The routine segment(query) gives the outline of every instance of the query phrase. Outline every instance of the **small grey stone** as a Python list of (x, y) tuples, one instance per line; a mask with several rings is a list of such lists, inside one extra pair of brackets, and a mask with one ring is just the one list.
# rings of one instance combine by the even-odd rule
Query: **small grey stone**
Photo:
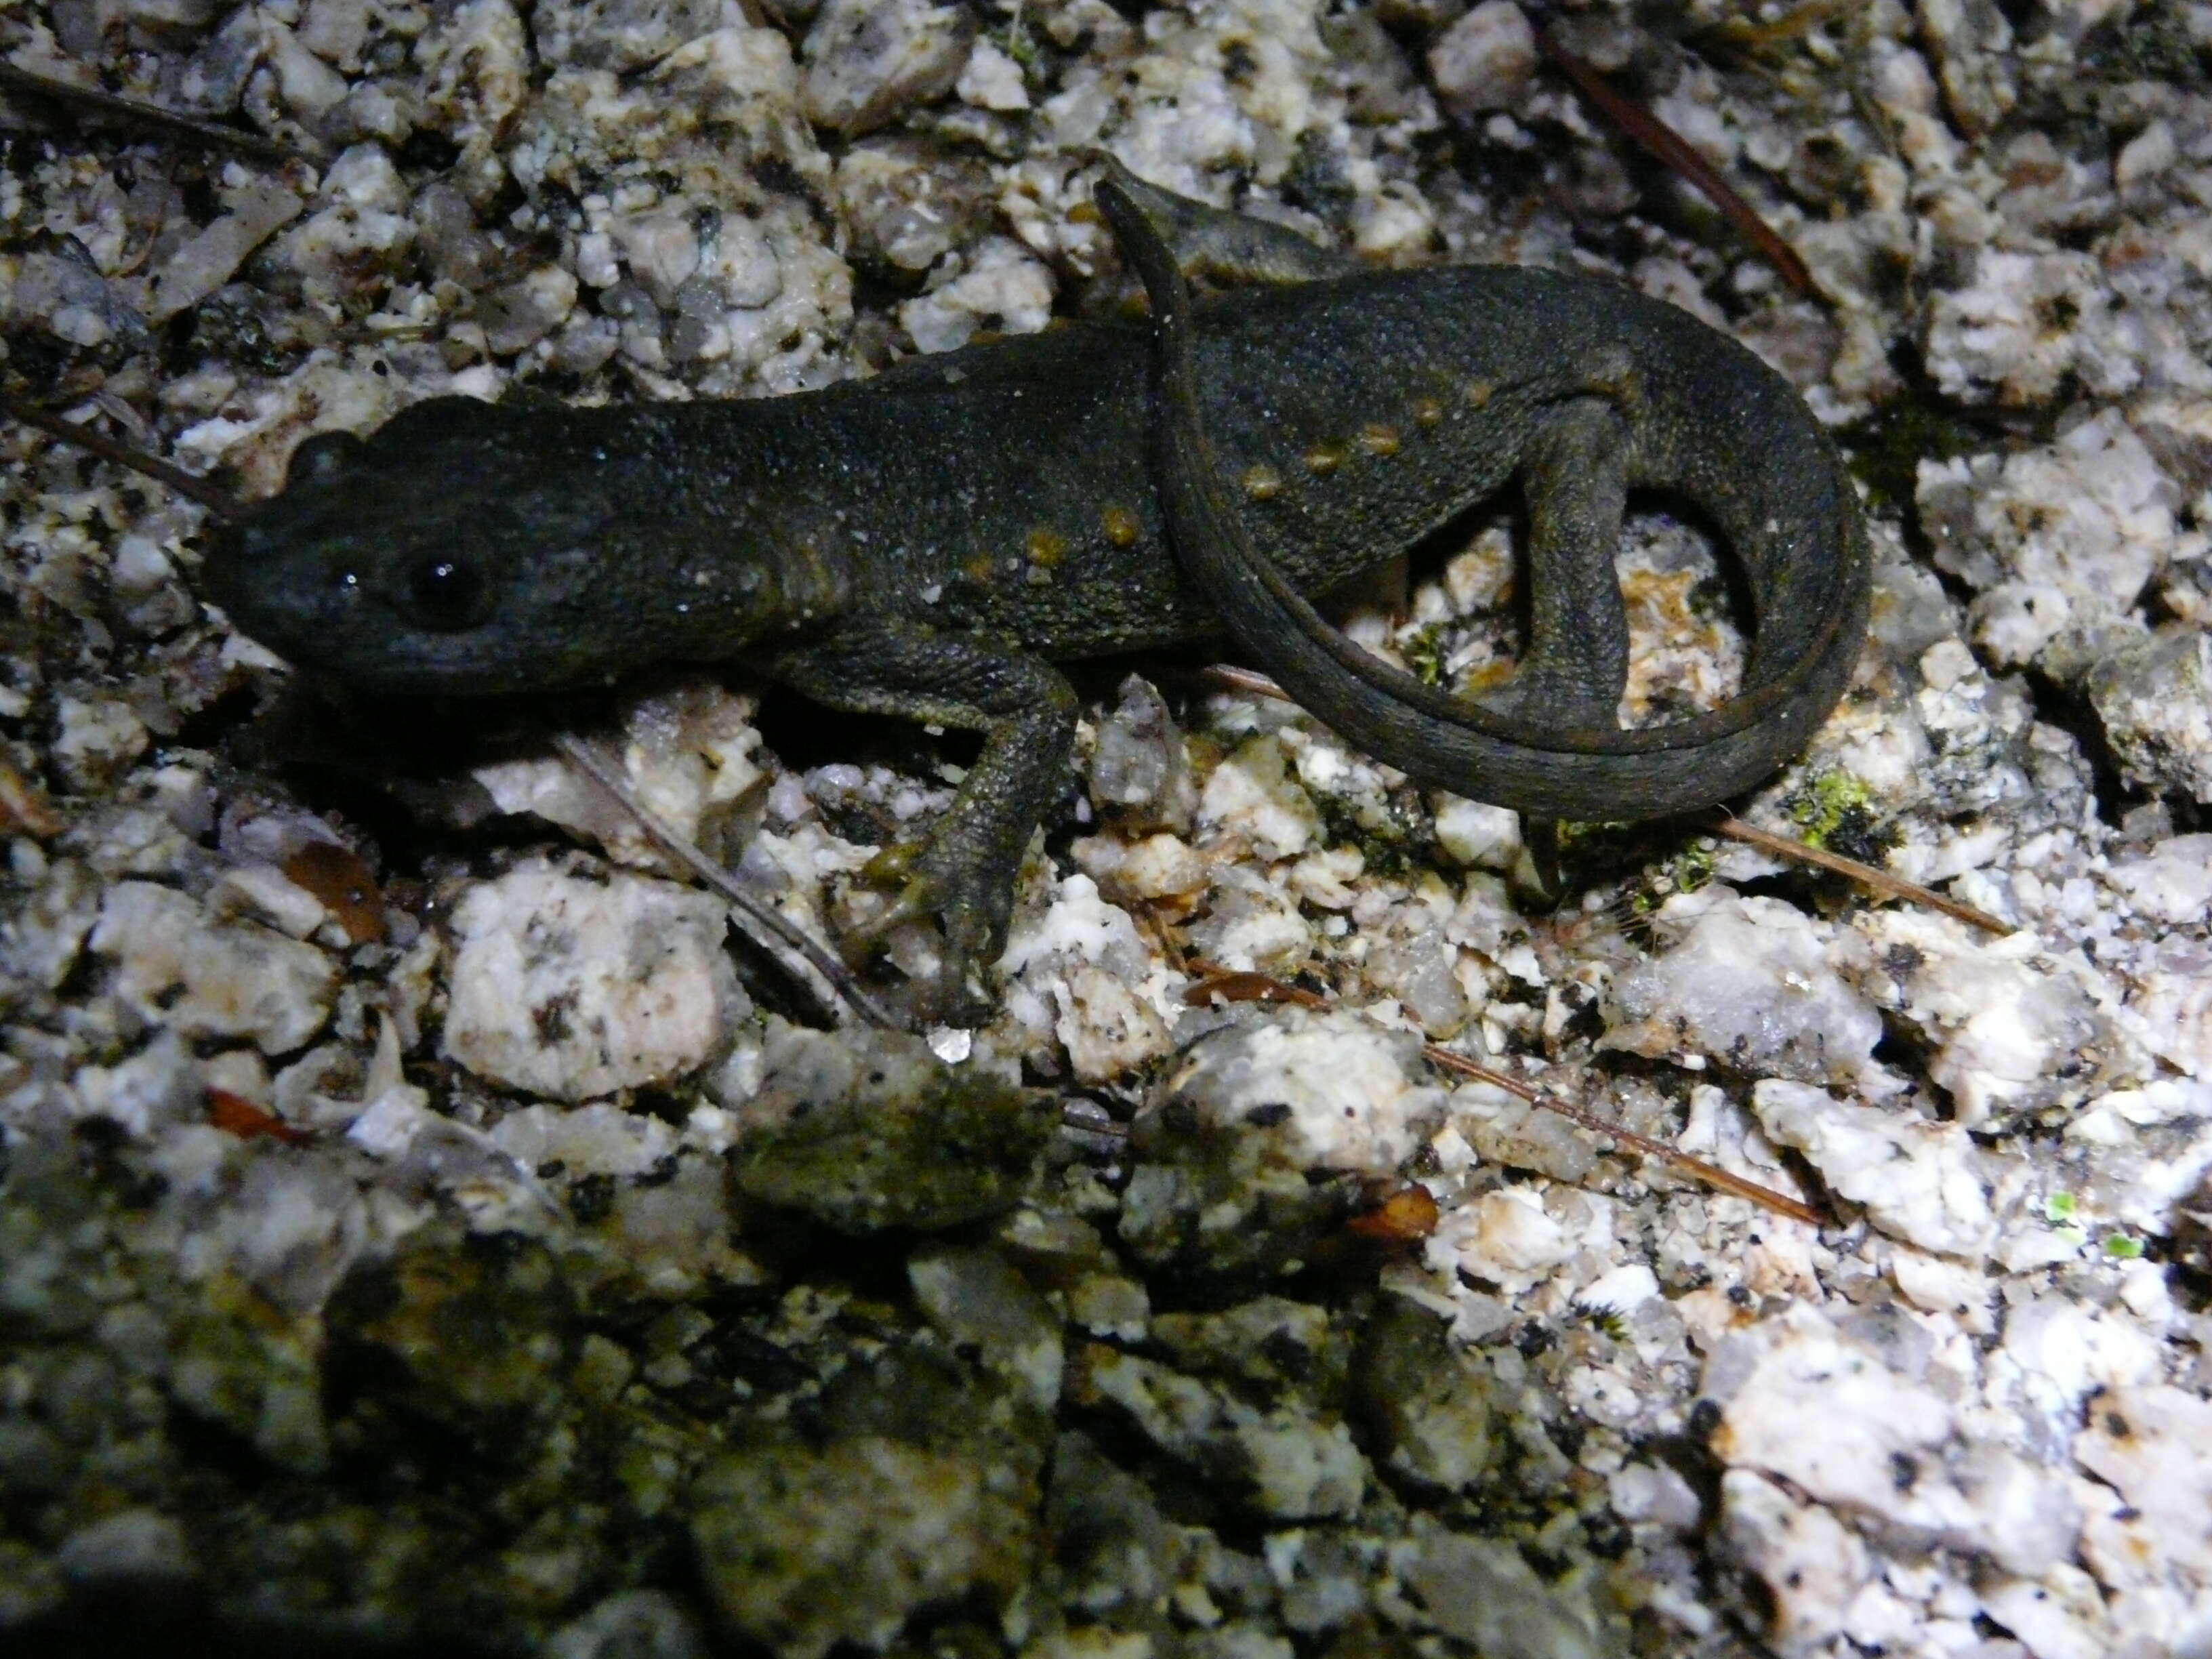
[(1510, 1542), (1453, 1533), (1425, 1515), (1414, 1517), (1409, 1539), (1394, 1547), (1393, 1559), (1402, 1583), (1419, 1598), (1422, 1620), (1449, 1637), (1471, 1644), (1488, 1659), (1606, 1659), (1626, 1650), (1625, 1632), (1613, 1629), (1595, 1604), (1588, 1581), (1576, 1579), (1556, 1588), (1544, 1584)]
[(1053, 1450), (1045, 1517), (1050, 1547), (1067, 1580), (1067, 1594), (1074, 1604), (1097, 1616), (1123, 1609), (1146, 1609), (1170, 1587), (1179, 1548), (1176, 1528), (1160, 1510), (1145, 1483), (1109, 1461), (1089, 1436), (1073, 1431), (1061, 1435)]
[(2212, 637), (2198, 628), (2170, 627), (2103, 659), (2091, 670), (2087, 683), (2090, 699), (2105, 726), (2106, 735), (2130, 782), (2148, 788), (2188, 794), (2198, 801), (2212, 801)]
[(1738, 897), (1718, 887), (1670, 901), (1657, 913), (1660, 927), (1676, 936), (1666, 951), (1620, 974), (1608, 989), (1603, 1048), (1653, 1055), (1698, 1051), (1741, 1072), (1818, 1084), (1855, 1081), (1867, 1073), (1883, 1030), (1878, 1012), (1831, 964), (1822, 929), (1794, 908), (1772, 899)]
[(185, 895), (149, 882), (129, 881), (109, 890), (90, 942), (94, 951), (117, 962), (115, 993), (150, 1024), (165, 1024), (187, 1036), (249, 1037), (267, 1054), (287, 1053), (302, 1047), (327, 1020), (337, 977), (336, 967), (321, 951), (252, 923), (212, 921), (200, 904)]
[(1254, 1513), (1274, 1520), (1345, 1518), (1357, 1512), (1368, 1488), (1369, 1467), (1341, 1420), (1290, 1407), (1264, 1409), (1152, 1360), (1092, 1343), (1082, 1349), (1071, 1381), (1071, 1396), (1078, 1404), (1113, 1412), (1153, 1445), (1207, 1480), (1220, 1483), (1226, 1493)]
[(1151, 1334), (1181, 1368), (1234, 1382), (1255, 1399), (1297, 1401), (1328, 1410), (1337, 1407), (1352, 1358), (1348, 1334), (1325, 1307), (1277, 1296), (1263, 1296), (1216, 1313), (1161, 1313), (1153, 1319)]
[(1020, 1567), (1012, 1534), (985, 1487), (982, 1468), (965, 1459), (871, 1435), (814, 1449), (787, 1444), (724, 1453), (708, 1463), (690, 1491), (688, 1519), (707, 1588), (722, 1620), (734, 1635), (769, 1646), (786, 1659), (817, 1659), (842, 1642), (882, 1650), (917, 1609), (1014, 1583)]
[(533, 39), (542, 57), (549, 63), (629, 72), (658, 61), (687, 41), (720, 28), (744, 27), (744, 13), (738, 0), (542, 0), (532, 10)]
[(842, 1231), (861, 1234), (897, 1225), (928, 1231), (964, 1224), (1011, 1207), (1021, 1196), (1059, 1115), (1051, 1097), (1009, 1085), (976, 1067), (948, 1067), (918, 1038), (896, 1032), (854, 1030), (833, 1035), (787, 1028), (771, 1039), (764, 1056), (765, 1077), (747, 1112), (753, 1124), (734, 1154), (732, 1178), (747, 1198), (801, 1211)]
[(1361, 1352), (1354, 1377), (1354, 1398), (1386, 1471), (1434, 1492), (1462, 1492), (1490, 1467), (1495, 1443), (1490, 1423), (1490, 1371), (1450, 1340), (1446, 1324), (1428, 1310), (1386, 1295), (1363, 1334)]
[(803, 93), (806, 116), (816, 124), (852, 136), (881, 126), (912, 106), (950, 92), (966, 62), (975, 33), (975, 19), (963, 5), (933, 6), (926, 0), (829, 0), (806, 36), (802, 52), (807, 64)]
[(1099, 727), (1088, 771), (1091, 800), (1134, 829), (1159, 828), (1180, 833), (1188, 829), (1197, 798), (1186, 761), (1182, 736), (1158, 690), (1141, 678), (1132, 674), (1121, 684), (1118, 706)]
[(193, 1571), (191, 1551), (179, 1522), (149, 1508), (123, 1510), (78, 1528), (62, 1541), (55, 1559), (64, 1576), (79, 1583), (105, 1579), (140, 1579), (189, 1577)]
[(693, 1613), (666, 1590), (642, 1589), (617, 1592), (549, 1637), (543, 1650), (546, 1659), (702, 1659), (706, 1651), (703, 1635)]
[(1048, 1410), (1059, 1399), (1064, 1361), (1060, 1321), (1018, 1273), (993, 1249), (969, 1246), (925, 1245), (908, 1258), (908, 1277), (923, 1315), (956, 1348), (975, 1351), (981, 1363), (1014, 1380), (1036, 1406)]
[(1534, 33), (1522, 9), (1510, 0), (1486, 0), (1445, 30), (1429, 51), (1429, 64), (1439, 97), (1449, 110), (1464, 115), (1516, 108), (1526, 96), (1537, 62)]
[(51, 866), (46, 878), (23, 907), (0, 930), (0, 950), (9, 969), (48, 989), (58, 988), (72, 969), (99, 915), (102, 896), (96, 878), (84, 865), (74, 860), (62, 860)]
[(881, 263), (907, 272), (924, 271), (989, 226), (990, 178), (974, 162), (908, 137), (866, 141), (852, 148), (837, 163), (836, 190), (838, 204), (853, 229), (850, 255), (854, 260)]
[(726, 908), (717, 897), (625, 872), (608, 875), (535, 859), (468, 891), (454, 909), (455, 950), (444, 1053), (479, 1076), (553, 1099), (580, 1101), (685, 1075), (714, 1059), (726, 1045), (731, 1023), (745, 1006), (725, 951)]

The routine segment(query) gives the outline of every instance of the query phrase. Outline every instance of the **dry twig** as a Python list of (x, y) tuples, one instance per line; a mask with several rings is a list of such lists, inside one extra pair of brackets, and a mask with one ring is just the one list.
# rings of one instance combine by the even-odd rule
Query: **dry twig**
[(1815, 292), (1811, 273), (1799, 255), (1686, 140), (1637, 102), (1615, 89), (1594, 66), (1559, 45), (1547, 30), (1536, 31), (1538, 49), (1574, 86), (1578, 93), (1621, 133), (1698, 190), (1772, 264), (1793, 289), (1807, 295)]
[[(1666, 1163), (1668, 1166), (1723, 1191), (1749, 1200), (1780, 1214), (1816, 1227), (1822, 1224), (1820, 1214), (1804, 1203), (1595, 1114), (1436, 1044), (1423, 1044), (1424, 1057), (1442, 1068), (1500, 1089), (1519, 1099)], [(1333, 1006), (1328, 998), (1255, 972), (1230, 970), (1199, 961), (1189, 965), (1198, 978), (1185, 992), (1185, 1000), (1195, 1004), (1217, 997), (1227, 1001), (1280, 1001), (1316, 1010)]]
[(1723, 809), (1717, 809), (1706, 826), (1715, 834), (1772, 854), (1840, 874), (1883, 895), (1923, 905), (2001, 936), (2014, 931), (2012, 925), (1983, 910), (1874, 866), (1751, 824)]
[(153, 129), (187, 143), (281, 165), (313, 165), (313, 159), (295, 149), (268, 138), (176, 112), (154, 105), (41, 75), (0, 61), (0, 92), (41, 98), (123, 124)]
[[(2015, 931), (2011, 925), (1984, 911), (1876, 867), (1755, 826), (1721, 808), (1704, 822), (1710, 833), (1744, 843), (1771, 854), (1843, 875), (1882, 895), (1923, 905), (2000, 936)], [(1285, 701), (1291, 699), (1271, 678), (1253, 670), (1216, 663), (1201, 671), (1203, 677), (1228, 690)]]
[(244, 508), (226, 491), (210, 481), (85, 426), (6, 393), (0, 393), (0, 410), (11, 419), (79, 447), (97, 457), (130, 469), (164, 484), (225, 519), (240, 516)]
[(759, 935), (765, 933), (814, 971), (854, 1012), (871, 1024), (892, 1030), (904, 1027), (868, 994), (846, 965), (812, 937), (741, 886), (720, 866), (660, 820), (589, 744), (571, 733), (555, 734), (553, 745), (568, 762), (618, 805), (658, 846), (681, 862), (750, 923), (757, 942), (773, 951), (775, 947)]
[(1500, 1089), (1519, 1099), (1562, 1116), (1594, 1133), (1603, 1134), (1726, 1193), (1742, 1197), (1783, 1215), (1819, 1227), (1821, 1215), (1802, 1202), (1546, 1093), (1500, 1072), (1431, 1043), (1424, 1045), (1424, 1056), (1441, 1067)]

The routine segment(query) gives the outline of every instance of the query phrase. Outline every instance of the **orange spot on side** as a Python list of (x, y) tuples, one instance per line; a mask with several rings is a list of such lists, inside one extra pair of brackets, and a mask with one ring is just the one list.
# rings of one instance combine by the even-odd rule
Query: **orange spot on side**
[(1118, 548), (1125, 548), (1133, 544), (1139, 536), (1141, 526), (1135, 514), (1127, 508), (1119, 506), (1108, 506), (1102, 514), (1102, 526), (1109, 544)]
[(1271, 500), (1279, 494), (1283, 487), (1283, 477), (1274, 467), (1261, 464), (1249, 468), (1242, 476), (1240, 482), (1246, 494), (1252, 499), (1259, 501)]

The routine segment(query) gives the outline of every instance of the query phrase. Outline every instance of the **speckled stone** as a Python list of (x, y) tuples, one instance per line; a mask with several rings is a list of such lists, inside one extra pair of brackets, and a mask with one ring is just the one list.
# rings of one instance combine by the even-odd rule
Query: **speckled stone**
[(933, 1229), (958, 1225), (1012, 1208), (1026, 1186), (1058, 1114), (1049, 1097), (1018, 1089), (974, 1066), (949, 1068), (920, 1040), (891, 1032), (868, 1033), (860, 1041), (837, 1041), (812, 1031), (787, 1029), (767, 1049), (763, 1082), (745, 1108), (748, 1125), (732, 1171), (738, 1189), (752, 1199), (801, 1211), (842, 1231), (862, 1233), (893, 1227)]
[(881, 1650), (921, 1607), (994, 1591), (1002, 1597), (1021, 1577), (1021, 1529), (1010, 1517), (994, 1526), (985, 1470), (969, 1461), (883, 1438), (854, 1438), (821, 1450), (794, 1445), (724, 1452), (702, 1470), (687, 1498), (689, 1528), (716, 1612), (732, 1634), (799, 1659), (817, 1659), (842, 1642)]
[(335, 966), (321, 951), (250, 922), (217, 922), (192, 898), (148, 882), (127, 882), (109, 890), (88, 941), (93, 952), (115, 962), (115, 994), (142, 1014), (191, 1036), (246, 1038), (268, 1054), (283, 1054), (301, 1048), (328, 1019), (337, 975)]
[(665, 883), (621, 873), (604, 876), (537, 862), (470, 890), (454, 910), (456, 938), (443, 1048), (453, 1059), (487, 1079), (556, 1099), (580, 1100), (682, 1076), (715, 1058), (744, 1004), (720, 945), (726, 924), (720, 901)]

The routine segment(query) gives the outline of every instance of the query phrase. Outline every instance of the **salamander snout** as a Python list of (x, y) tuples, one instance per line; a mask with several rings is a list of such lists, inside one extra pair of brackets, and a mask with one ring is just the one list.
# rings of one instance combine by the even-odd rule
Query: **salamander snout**
[(335, 434), (309, 439), (293, 456), (284, 491), (214, 538), (204, 565), (203, 592), (245, 633), (302, 670), (373, 693), (466, 696), (525, 691), (602, 678), (640, 653), (635, 633), (651, 621), (623, 602), (620, 548), (628, 513), (603, 483), (606, 471), (580, 465), (568, 447), (512, 422), (485, 430), (484, 406), (448, 398), (391, 423), (366, 441)]
[(295, 453), (284, 491), (218, 537), (205, 559), (204, 590), (244, 632), (301, 669), (374, 694), (492, 696), (604, 683), (654, 661), (722, 659), (766, 632), (800, 626), (841, 609), (850, 580), (842, 559), (804, 537), (793, 547), (777, 525), (707, 512), (672, 484), (667, 417), (624, 410), (505, 410), (454, 397), (417, 404), (366, 439), (319, 434)]

